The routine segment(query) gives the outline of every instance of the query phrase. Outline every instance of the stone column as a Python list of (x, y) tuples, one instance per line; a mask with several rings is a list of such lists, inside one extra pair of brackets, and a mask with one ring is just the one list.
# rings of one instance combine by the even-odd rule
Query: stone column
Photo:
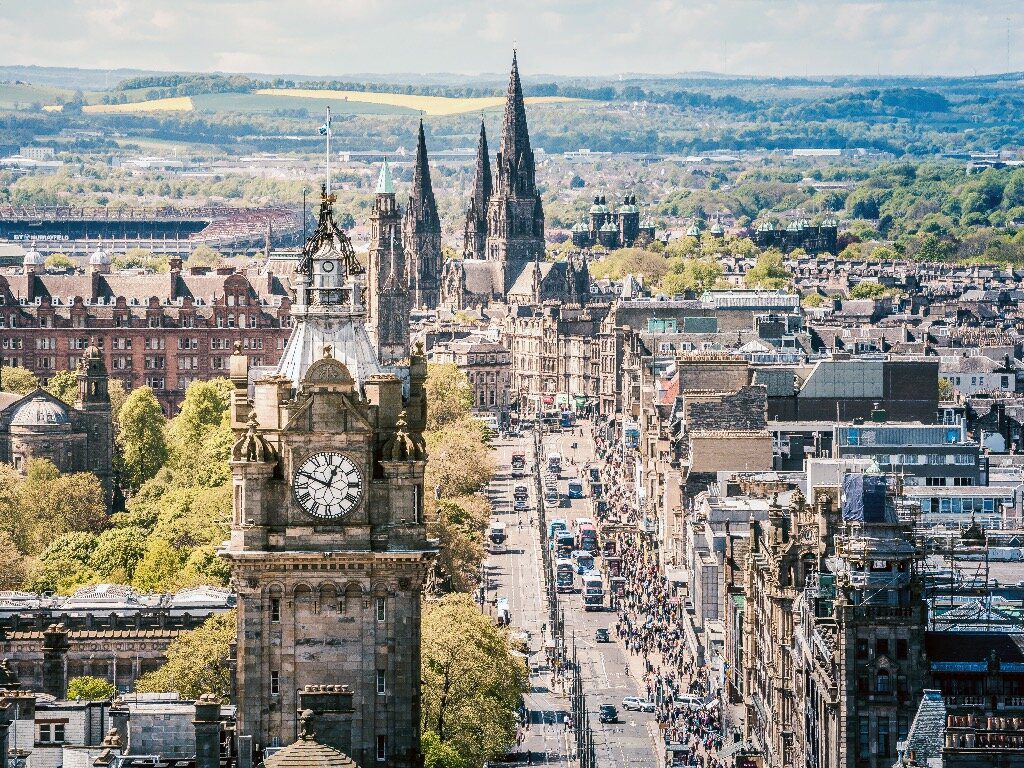
[(43, 632), (43, 691), (60, 699), (65, 699), (67, 691), (67, 671), (66, 664), (69, 645), (67, 628), (62, 624), (52, 624)]
[(195, 704), (195, 716), (193, 723), (195, 730), (196, 756), (196, 768), (219, 768), (220, 762), (220, 734), (221, 730), (220, 713), (220, 699), (212, 694), (203, 694)]

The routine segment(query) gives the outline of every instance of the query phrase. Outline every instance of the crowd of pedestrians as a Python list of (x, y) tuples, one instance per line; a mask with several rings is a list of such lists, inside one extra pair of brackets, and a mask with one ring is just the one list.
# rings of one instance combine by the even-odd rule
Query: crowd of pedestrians
[(621, 559), (620, 573), (626, 578), (625, 593), (618, 599), (615, 632), (628, 651), (642, 659), (644, 667), (642, 685), (649, 700), (655, 702), (655, 714), (666, 745), (678, 745), (685, 748), (677, 754), (681, 762), (706, 768), (723, 768), (717, 754), (722, 745), (722, 730), (717, 696), (713, 696), (708, 667), (697, 666), (686, 647), (668, 584), (659, 562), (659, 554), (652, 538), (639, 530), (642, 516), (629, 481), (633, 475), (629, 452), (597, 435), (595, 439), (608, 506), (604, 518), (628, 527), (616, 532), (616, 553)]

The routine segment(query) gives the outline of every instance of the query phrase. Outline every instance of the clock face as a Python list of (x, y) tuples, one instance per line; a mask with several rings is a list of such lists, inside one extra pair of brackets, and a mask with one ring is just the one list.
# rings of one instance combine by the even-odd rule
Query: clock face
[(331, 272), (334, 270), (335, 266), (334, 262), (330, 261), (325, 261), (322, 265), (322, 270), (325, 272)]
[(359, 504), (363, 491), (361, 474), (353, 461), (346, 455), (334, 452), (321, 452), (312, 455), (303, 461), (296, 471), (293, 480), (294, 493), (297, 501), (304, 510), (315, 517), (330, 519), (342, 518), (347, 515)]

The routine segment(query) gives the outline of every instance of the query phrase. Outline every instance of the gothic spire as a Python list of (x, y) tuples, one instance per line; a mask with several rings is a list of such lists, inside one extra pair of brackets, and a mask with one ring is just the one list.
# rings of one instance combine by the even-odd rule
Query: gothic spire
[(533, 154), (531, 150), (522, 87), (518, 67), (516, 51), (514, 51), (503, 121), (503, 131), (498, 172), (498, 187), (506, 186), (509, 192), (528, 196), (533, 194)]
[(419, 125), (418, 139), (416, 155), (414, 166), (413, 191), (410, 201), (410, 209), (415, 210), (415, 214), (420, 224), (426, 225), (430, 229), (439, 229), (440, 225), (435, 198), (432, 188), (423, 122), (421, 118)]
[(486, 215), (487, 206), (492, 192), (492, 179), (486, 134), (484, 122), (481, 118), (480, 131), (477, 151), (473, 198), (473, 202), (478, 215), (483, 219)]

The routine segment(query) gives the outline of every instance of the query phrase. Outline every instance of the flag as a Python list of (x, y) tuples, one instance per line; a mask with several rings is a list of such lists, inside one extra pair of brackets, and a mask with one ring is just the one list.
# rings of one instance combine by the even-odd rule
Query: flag
[(320, 136), (326, 136), (329, 131), (329, 126), (327, 122), (320, 126), (319, 131)]

